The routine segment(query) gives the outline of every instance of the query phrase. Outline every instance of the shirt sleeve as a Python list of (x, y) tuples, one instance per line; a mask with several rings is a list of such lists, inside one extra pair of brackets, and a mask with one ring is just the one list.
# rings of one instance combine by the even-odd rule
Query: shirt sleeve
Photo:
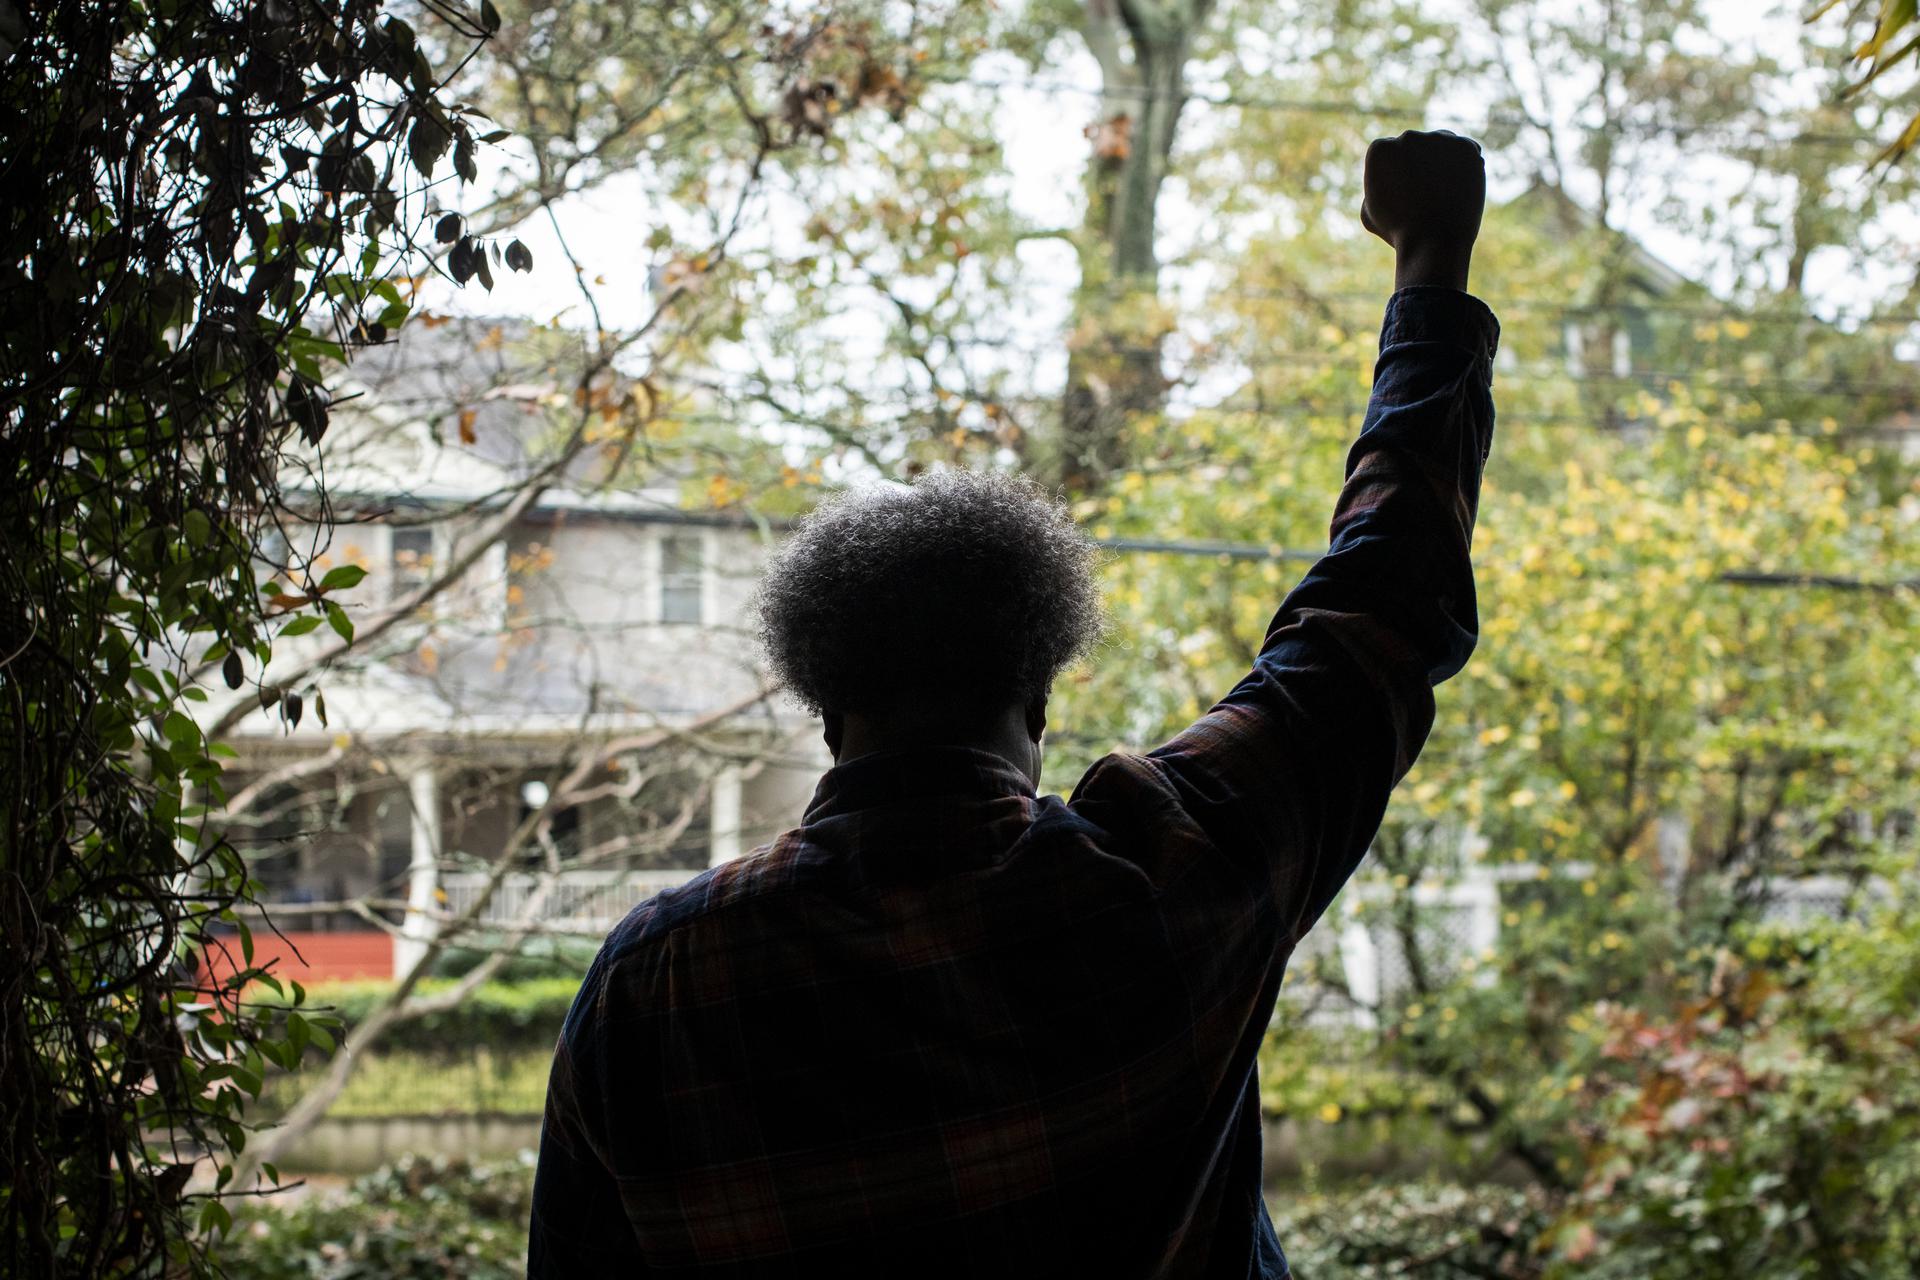
[(1397, 291), (1387, 305), (1370, 401), (1333, 516), (1329, 549), (1281, 604), (1250, 673), (1201, 719), (1150, 755), (1215, 846), (1259, 859), (1292, 942), (1310, 929), (1355, 869), (1378, 830), (1391, 790), (1411, 767), (1432, 725), (1434, 686), (1460, 671), (1475, 646), (1479, 621), (1469, 553), (1482, 472), (1493, 436), (1491, 369), (1500, 330), (1491, 310), (1468, 294), (1440, 287)]
[(527, 1274), (530, 1280), (609, 1275), (640, 1278), (648, 1272), (605, 1156), (604, 1109), (598, 1083), (603, 1077), (600, 1047), (604, 1038), (600, 994), (605, 988), (604, 961), (596, 961), (576, 998), (557, 1044), (548, 1089), (533, 1190)]

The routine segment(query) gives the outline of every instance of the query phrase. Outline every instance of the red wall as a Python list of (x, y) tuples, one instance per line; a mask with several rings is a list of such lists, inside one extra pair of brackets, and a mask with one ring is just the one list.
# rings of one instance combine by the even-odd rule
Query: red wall
[[(393, 938), (380, 930), (320, 932), (286, 932), (283, 940), (267, 930), (254, 931), (254, 964), (264, 967), (271, 961), (270, 973), (283, 981), (294, 978), (306, 986), (318, 981), (363, 978), (391, 978), (394, 974)], [(223, 956), (216, 948), (210, 956), (212, 970), (219, 975), (231, 974), (241, 962), (237, 939), (225, 939), (230, 956)]]

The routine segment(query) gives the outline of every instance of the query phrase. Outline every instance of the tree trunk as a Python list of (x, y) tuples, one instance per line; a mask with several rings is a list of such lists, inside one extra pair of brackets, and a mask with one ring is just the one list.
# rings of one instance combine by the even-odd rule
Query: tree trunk
[(1085, 493), (1128, 462), (1128, 424), (1162, 409), (1166, 387), (1161, 365), (1162, 320), (1157, 300), (1156, 207), (1185, 98), (1184, 69), (1194, 33), (1207, 11), (1207, 0), (1087, 0), (1082, 33), (1101, 70), (1103, 92), (1101, 117), (1089, 130), (1092, 147), (1087, 180), (1088, 209), (1077, 242), (1081, 270), (1062, 416), (1060, 476), (1070, 490)]

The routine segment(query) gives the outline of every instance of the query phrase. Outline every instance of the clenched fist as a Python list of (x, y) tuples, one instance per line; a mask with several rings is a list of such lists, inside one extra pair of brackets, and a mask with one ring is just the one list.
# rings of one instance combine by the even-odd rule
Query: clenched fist
[(1395, 138), (1376, 139), (1366, 152), (1362, 225), (1396, 249), (1396, 289), (1427, 284), (1465, 290), (1473, 245), (1480, 226), (1485, 198), (1485, 172), (1481, 149), (1475, 141), (1443, 130), (1434, 132), (1406, 131)]

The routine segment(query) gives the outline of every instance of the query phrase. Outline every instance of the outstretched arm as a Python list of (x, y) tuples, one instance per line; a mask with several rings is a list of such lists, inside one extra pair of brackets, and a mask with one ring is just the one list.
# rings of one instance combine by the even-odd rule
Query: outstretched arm
[(1391, 790), (1411, 767), (1433, 722), (1432, 687), (1461, 670), (1476, 642), (1478, 621), (1469, 553), (1481, 475), (1492, 437), (1491, 367), (1499, 326), (1486, 306), (1464, 292), (1484, 199), (1484, 169), (1477, 143), (1444, 133), (1408, 133), (1375, 142), (1367, 153), (1363, 224), (1396, 248), (1396, 289), (1387, 306), (1371, 400), (1332, 519), (1330, 549), (1281, 604), (1250, 674), (1198, 722), (1151, 754), (1219, 848), (1259, 860), (1293, 940), (1310, 928), (1354, 870), (1376, 833)]

